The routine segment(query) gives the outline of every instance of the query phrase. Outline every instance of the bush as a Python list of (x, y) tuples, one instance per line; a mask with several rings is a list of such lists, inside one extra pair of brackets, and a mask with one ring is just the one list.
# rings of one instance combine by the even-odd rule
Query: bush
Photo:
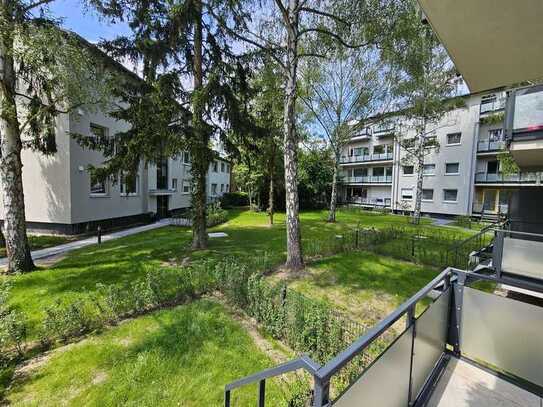
[(26, 322), (23, 315), (11, 307), (8, 303), (8, 299), (11, 286), (9, 282), (5, 281), (0, 281), (0, 365), (4, 364), (8, 359), (9, 351), (15, 349), (20, 356), (23, 352), (23, 348), (26, 337), (27, 328), (26, 327)]
[(207, 227), (212, 227), (218, 225), (227, 221), (227, 211), (221, 208), (221, 202), (217, 202), (208, 206), (207, 217)]
[(226, 193), (221, 197), (220, 201), (223, 208), (228, 208), (245, 206), (249, 205), (249, 201), (247, 193), (242, 192), (229, 192), (231, 193)]

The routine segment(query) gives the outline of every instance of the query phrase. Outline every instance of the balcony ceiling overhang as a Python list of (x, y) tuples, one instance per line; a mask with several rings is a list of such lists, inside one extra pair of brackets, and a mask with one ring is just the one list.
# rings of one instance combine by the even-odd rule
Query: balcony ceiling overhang
[(461, 73), (471, 92), (477, 92), (520, 83), (524, 81), (543, 78), (543, 0), (418, 0), (420, 5), (433, 29), (447, 50), (457, 69)]

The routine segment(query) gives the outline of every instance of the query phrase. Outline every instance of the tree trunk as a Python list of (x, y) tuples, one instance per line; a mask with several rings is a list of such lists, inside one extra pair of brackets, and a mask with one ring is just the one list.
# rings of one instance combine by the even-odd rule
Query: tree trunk
[[(0, 39), (0, 158), (0, 183), (3, 196), (4, 212), (4, 235), (8, 260), (8, 272), (30, 272), (34, 267), (27, 238), (22, 173), (21, 152), (22, 148), (15, 96), (16, 81), (13, 58), (10, 51), (13, 46), (13, 30), (8, 27), (4, 27)], [(0, 16), (3, 21), (11, 21), (11, 17), (8, 13), (8, 5), (5, 0), (0, 3)]]
[(287, 40), (287, 47), (286, 76), (284, 118), (284, 163), (286, 198), (287, 255), (286, 267), (294, 272), (304, 267), (301, 238), (301, 233), (299, 215), (299, 203), (297, 174), (298, 166), (297, 158), (298, 140), (295, 125), (295, 112), (297, 84), (297, 67), (298, 61), (297, 50), (298, 20), (298, 0), (290, 0), (288, 5)]
[(268, 173), (270, 178), (269, 182), (268, 203), (268, 210), (267, 210), (269, 218), (269, 225), (271, 226), (273, 225), (274, 209), (274, 190), (275, 186), (274, 182), (275, 174), (275, 164), (276, 144), (274, 143), (274, 139), (272, 139), (271, 153), (270, 156), (268, 168)]
[(417, 162), (417, 179), (415, 199), (415, 203), (412, 220), (412, 224), (419, 224), (421, 215), (422, 192), (423, 184), (424, 157), (423, 152), (419, 152), (416, 158)]
[(335, 153), (334, 160), (334, 168), (332, 184), (332, 189), (331, 193), (330, 206), (328, 218), (328, 222), (336, 222), (337, 196), (337, 188), (339, 168), (339, 155)]
[(194, 38), (194, 86), (192, 103), (193, 107), (194, 139), (192, 144), (191, 153), (193, 158), (191, 170), (193, 178), (194, 188), (192, 196), (193, 214), (193, 235), (192, 248), (197, 249), (203, 249), (207, 247), (206, 215), (206, 177), (210, 161), (208, 150), (209, 137), (204, 123), (203, 116), (205, 107), (202, 92), (203, 83), (202, 36), (202, 5), (200, 1), (196, 0), (195, 7), (197, 14), (195, 19)]

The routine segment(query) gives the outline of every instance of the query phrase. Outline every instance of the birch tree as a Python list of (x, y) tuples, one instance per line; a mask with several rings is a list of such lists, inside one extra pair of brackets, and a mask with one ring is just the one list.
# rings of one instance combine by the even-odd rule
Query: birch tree
[(390, 104), (390, 73), (388, 67), (379, 57), (373, 48), (359, 50), (341, 51), (337, 53), (329, 60), (315, 66), (309, 66), (304, 73), (304, 88), (307, 92), (302, 93), (301, 99), (322, 132), (333, 154), (334, 168), (331, 185), (332, 185), (328, 222), (335, 222), (336, 216), (338, 182), (341, 154), (353, 135), (362, 127), (368, 118), (384, 111)]
[(24, 194), (23, 189), (21, 152), (25, 147), (46, 154), (54, 154), (56, 150), (55, 120), (58, 115), (83, 106), (89, 108), (105, 101), (107, 93), (107, 79), (87, 44), (75, 36), (62, 31), (57, 27), (57, 21), (48, 15), (46, 7), (52, 0), (29, 1), (19, 0), (0, 0), (0, 180), (4, 209), (4, 234), (8, 259), (8, 271), (13, 272), (27, 272), (34, 268), (27, 237)]
[(392, 61), (396, 64), (403, 75), (394, 88), (394, 93), (399, 101), (399, 107), (402, 111), (401, 116), (398, 120), (399, 128), (395, 135), (395, 139), (406, 154), (403, 163), (412, 163), (416, 172), (416, 189), (412, 220), (415, 225), (420, 223), (425, 157), (434, 152), (438, 152), (440, 147), (436, 134), (440, 120), (444, 118), (445, 114), (461, 104), (461, 99), (450, 98), (456, 89), (456, 72), (446, 52), (433, 32), (430, 26), (421, 23), (415, 4), (413, 7), (410, 17), (404, 27), (406, 31), (398, 48), (394, 50)]

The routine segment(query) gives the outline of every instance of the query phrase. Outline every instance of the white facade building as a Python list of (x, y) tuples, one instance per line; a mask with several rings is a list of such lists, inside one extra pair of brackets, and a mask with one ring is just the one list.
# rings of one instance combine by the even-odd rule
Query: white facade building
[[(541, 188), (543, 179), (540, 172), (521, 173), (507, 176), (501, 173), (498, 154), (506, 150), (503, 133), (503, 113), (505, 105), (505, 95), (501, 93), (474, 94), (464, 97), (465, 105), (446, 114), (437, 125), (433, 134), (439, 143), (439, 149), (425, 157), (422, 212), (428, 214), (456, 216), (461, 215), (494, 215), (507, 212), (511, 192), (520, 188)], [(339, 197), (341, 202), (371, 207), (387, 207), (394, 211), (413, 210), (416, 191), (416, 178), (415, 166), (408, 162), (407, 153), (401, 148), (395, 137), (397, 131), (411, 131), (408, 126), (401, 126), (401, 116), (363, 129), (352, 138), (342, 154), (342, 184)]]

